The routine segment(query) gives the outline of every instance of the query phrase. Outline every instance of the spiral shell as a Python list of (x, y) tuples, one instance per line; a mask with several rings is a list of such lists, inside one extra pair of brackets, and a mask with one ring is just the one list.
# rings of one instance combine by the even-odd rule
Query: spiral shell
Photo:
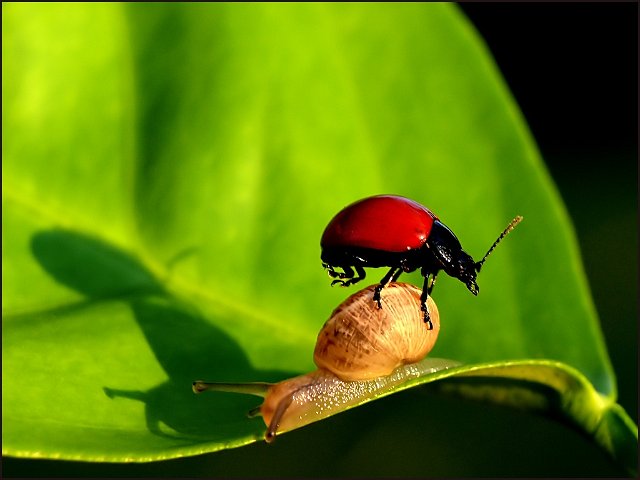
[(430, 331), (423, 320), (423, 314), (420, 308), (421, 290), (411, 284), (391, 283), (385, 289), (385, 294), (382, 299), (384, 308), (379, 309), (374, 306), (373, 296), (375, 285), (363, 289), (351, 296), (335, 309), (319, 333), (314, 353), (314, 361), (318, 367), (329, 370), (344, 381), (365, 380), (390, 374), (394, 369), (402, 365), (419, 361), (433, 348), (440, 330), (439, 313), (435, 302), (429, 297), (427, 302), (433, 327)]

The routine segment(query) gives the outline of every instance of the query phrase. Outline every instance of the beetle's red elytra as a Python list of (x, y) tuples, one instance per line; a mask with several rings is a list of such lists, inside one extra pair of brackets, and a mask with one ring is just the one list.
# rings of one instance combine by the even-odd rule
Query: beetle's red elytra
[(321, 242), (323, 248), (350, 246), (392, 252), (405, 252), (410, 249), (417, 249), (424, 245), (430, 234), (434, 221), (439, 219), (430, 210), (418, 203), (403, 197), (383, 195), (364, 199), (354, 203), (337, 214), (325, 229)]
[(321, 260), (330, 277), (334, 278), (332, 285), (348, 286), (363, 280), (366, 275), (364, 267), (391, 267), (377, 286), (374, 295), (378, 308), (382, 308), (380, 297), (382, 289), (389, 283), (396, 281), (402, 272), (411, 272), (420, 268), (424, 281), (421, 302), (425, 322), (432, 328), (426, 301), (433, 289), (437, 274), (441, 270), (464, 283), (475, 296), (479, 291), (476, 278), (485, 260), (497, 245), (523, 219), (519, 215), (510, 223), (479, 262), (475, 262), (472, 257), (463, 250), (455, 234), (429, 209), (410, 199), (395, 195), (377, 195), (360, 200), (344, 208), (327, 225), (321, 239)]

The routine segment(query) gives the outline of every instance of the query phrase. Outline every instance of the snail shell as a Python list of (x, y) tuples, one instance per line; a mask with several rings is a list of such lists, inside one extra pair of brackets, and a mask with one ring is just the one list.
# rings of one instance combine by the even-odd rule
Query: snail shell
[(335, 309), (319, 333), (314, 353), (314, 362), (320, 368), (324, 368), (336, 374), (340, 379), (348, 381), (369, 379), (389, 374), (398, 366), (409, 363), (413, 363), (425, 357), (433, 347), (438, 336), (440, 324), (438, 308), (430, 297), (427, 301), (433, 327), (430, 331), (424, 322), (420, 304), (421, 291), (412, 285), (401, 283), (390, 283), (385, 289), (384, 305), (382, 309), (373, 306), (374, 285), (354, 294)]
[(383, 309), (378, 309), (373, 299), (375, 284), (356, 292), (335, 309), (319, 333), (314, 355), (317, 370), (276, 384), (261, 383), (233, 384), (194, 382), (193, 389), (196, 394), (206, 390), (229, 391), (264, 396), (263, 404), (250, 412), (250, 416), (262, 415), (267, 427), (265, 439), (271, 442), (277, 433), (300, 427), (357, 405), (370, 398), (380, 396), (410, 379), (453, 366), (456, 362), (436, 359), (417, 363), (433, 348), (439, 332), (440, 322), (438, 309), (432, 298), (427, 299), (433, 328), (429, 330), (423, 319), (420, 297), (422, 291), (413, 285), (402, 283), (391, 283), (385, 289)]

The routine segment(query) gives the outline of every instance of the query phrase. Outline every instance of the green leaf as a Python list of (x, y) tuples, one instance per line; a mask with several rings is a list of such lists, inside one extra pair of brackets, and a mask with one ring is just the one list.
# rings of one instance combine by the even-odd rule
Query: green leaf
[[(514, 102), (475, 33), (451, 4), (195, 4), (3, 4), (3, 315), (3, 454), (12, 456), (136, 462), (189, 455), (242, 445), (262, 438), (264, 426), (243, 416), (256, 402), (233, 395), (210, 396), (207, 402), (193, 395), (189, 386), (197, 377), (221, 381), (277, 381), (314, 368), (311, 354), (317, 331), (334, 307), (354, 290), (331, 289), (319, 261), (319, 238), (328, 220), (343, 206), (363, 196), (386, 192), (406, 195), (430, 207), (456, 232), (466, 250), (479, 258), (516, 213), (526, 219), (489, 259), (479, 279), (481, 294), (475, 299), (456, 281), (442, 274), (434, 293), (444, 322), (434, 356), (456, 359), (469, 367), (489, 361), (496, 369), (514, 359), (551, 359), (579, 370), (603, 397), (606, 407), (587, 399), (568, 414), (576, 420), (600, 414), (604, 429), (588, 430), (615, 455), (633, 440), (632, 428), (615, 404), (615, 382), (587, 287), (570, 223)], [(369, 280), (375, 283), (384, 273), (370, 269)], [(417, 273), (401, 278), (419, 282)]]

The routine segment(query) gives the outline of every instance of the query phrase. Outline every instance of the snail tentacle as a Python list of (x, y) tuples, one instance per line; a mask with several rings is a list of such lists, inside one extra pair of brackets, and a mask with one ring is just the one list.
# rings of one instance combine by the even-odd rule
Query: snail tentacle
[(249, 394), (265, 398), (269, 390), (274, 384), (265, 382), (234, 383), (214, 382), (194, 381), (192, 385), (192, 389), (194, 393), (201, 393), (205, 391), (216, 391), (236, 393)]
[(265, 440), (269, 443), (274, 440), (282, 419), (285, 413), (293, 401), (294, 395), (298, 390), (296, 390), (286, 395), (280, 400), (269, 424), (267, 430), (265, 434)]

